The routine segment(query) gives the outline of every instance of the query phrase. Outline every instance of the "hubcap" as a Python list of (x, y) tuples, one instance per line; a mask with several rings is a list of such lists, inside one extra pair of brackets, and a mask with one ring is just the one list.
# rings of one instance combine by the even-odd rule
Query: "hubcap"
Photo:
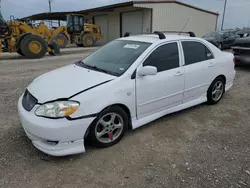
[(41, 51), (42, 47), (41, 43), (37, 41), (33, 41), (29, 44), (29, 48), (31, 52), (35, 53), (39, 53)]
[(94, 44), (93, 43), (92, 39), (88, 38), (87, 40), (87, 44), (90, 45)]
[(119, 114), (115, 113), (108, 113), (99, 119), (95, 128), (95, 135), (98, 140), (103, 143), (110, 143), (116, 140), (121, 134), (123, 130), (124, 124), (122, 117)]
[(224, 85), (222, 81), (218, 81), (218, 83), (217, 81), (213, 88), (212, 93), (212, 97), (214, 101), (216, 101), (220, 100), (221, 96), (222, 97), (224, 90)]
[(59, 45), (63, 45), (64, 41), (62, 38), (58, 37), (56, 40), (57, 44)]

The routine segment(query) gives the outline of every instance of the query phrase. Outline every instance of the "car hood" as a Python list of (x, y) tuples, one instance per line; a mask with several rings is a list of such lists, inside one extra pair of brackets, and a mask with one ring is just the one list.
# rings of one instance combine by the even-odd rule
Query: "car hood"
[(91, 70), (75, 65), (70, 65), (55, 70), (47, 73), (39, 77), (32, 82), (27, 88), (32, 95), (37, 99), (39, 103), (42, 103), (59, 99), (69, 98), (78, 93), (91, 88), (107, 82), (116, 78), (115, 76), (109, 75), (104, 73)]

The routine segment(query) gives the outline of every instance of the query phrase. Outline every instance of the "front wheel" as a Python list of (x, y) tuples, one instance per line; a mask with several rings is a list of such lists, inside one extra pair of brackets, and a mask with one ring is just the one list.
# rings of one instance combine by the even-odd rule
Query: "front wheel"
[(27, 35), (21, 42), (20, 47), (21, 51), (24, 55), (26, 57), (30, 59), (41, 58), (45, 56), (47, 51), (47, 44), (45, 40), (39, 36), (37, 35)]
[(97, 147), (102, 148), (109, 147), (116, 144), (117, 143), (121, 140), (127, 130), (128, 126), (128, 116), (125, 111), (121, 108), (117, 106), (113, 106), (101, 112), (100, 114), (94, 121), (91, 125), (90, 130), (88, 137), (90, 144), (91, 144)]
[(221, 77), (219, 77), (215, 79), (209, 88), (207, 93), (208, 103), (209, 104), (211, 105), (216, 104), (221, 100), (225, 91), (225, 82), (223, 78)]

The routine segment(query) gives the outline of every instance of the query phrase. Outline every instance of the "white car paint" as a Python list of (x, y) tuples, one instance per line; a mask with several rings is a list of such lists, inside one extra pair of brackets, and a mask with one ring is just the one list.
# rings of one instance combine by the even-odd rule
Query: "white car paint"
[(27, 90), (31, 91), (34, 96), (39, 99), (39, 103), (42, 103), (62, 98), (68, 98), (72, 96), (80, 91), (87, 89), (95, 85), (111, 80), (115, 78), (115, 76), (110, 75), (99, 72), (87, 70), (73, 64), (55, 70), (51, 72), (45, 74), (41, 76), (34, 80), (32, 84), (28, 86)]
[[(217, 76), (224, 75), (227, 81), (226, 86), (226, 91), (232, 87), (235, 75), (233, 56), (231, 53), (222, 52), (214, 46), (203, 39), (174, 35), (167, 35), (166, 39), (160, 40), (157, 35), (144, 35), (122, 38), (117, 40), (139, 41), (152, 43), (127, 70), (124, 74), (118, 77), (72, 65), (61, 68), (48, 73), (34, 80), (28, 87), (29, 92), (39, 100), (30, 112), (26, 111), (22, 104), (23, 94), (20, 98), (18, 104), (18, 109), (22, 125), (27, 135), (32, 141), (35, 147), (44, 152), (56, 156), (62, 156), (85, 152), (84, 144), (84, 140), (87, 130), (98, 113), (107, 107), (117, 104), (125, 106), (129, 110), (132, 124), (132, 129), (135, 129), (167, 114), (181, 110), (207, 101), (207, 91), (210, 85)], [(144, 61), (158, 46), (170, 42), (177, 42), (179, 51), (180, 67), (172, 70), (161, 72), (153, 76), (147, 76), (143, 77), (138, 75)], [(80, 102), (80, 106), (78, 110), (69, 117), (72, 119), (50, 119), (36, 116), (35, 111), (41, 104), (46, 102), (66, 98)], [(212, 52), (215, 58), (199, 64), (194, 64), (190, 66), (185, 66), (181, 41), (185, 40), (197, 41), (206, 45)], [(136, 78), (131, 80), (131, 77), (136, 70)], [(58, 143), (48, 142), (50, 141), (57, 141)]]

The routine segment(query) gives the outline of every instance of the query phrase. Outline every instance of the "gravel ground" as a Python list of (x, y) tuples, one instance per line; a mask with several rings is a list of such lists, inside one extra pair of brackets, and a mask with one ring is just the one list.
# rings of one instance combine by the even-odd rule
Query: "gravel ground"
[(234, 87), (227, 93), (219, 104), (214, 106), (209, 106), (205, 104), (167, 116), (134, 131), (129, 131), (120, 143), (110, 148), (98, 149), (87, 146), (86, 154), (57, 158), (46, 155), (34, 148), (21, 128), (17, 112), (17, 99), (34, 78), (48, 71), (73, 62), (86, 55), (86, 53), (54, 57), (48, 57), (38, 60), (15, 60), (0, 58), (0, 164), (0, 188), (44, 188), (48, 187), (59, 188), (91, 188), (102, 187), (106, 188), (129, 187), (152, 187), (195, 187), (209, 188), (216, 187), (245, 188), (250, 187), (250, 89), (250, 69), (237, 69), (237, 75)]

